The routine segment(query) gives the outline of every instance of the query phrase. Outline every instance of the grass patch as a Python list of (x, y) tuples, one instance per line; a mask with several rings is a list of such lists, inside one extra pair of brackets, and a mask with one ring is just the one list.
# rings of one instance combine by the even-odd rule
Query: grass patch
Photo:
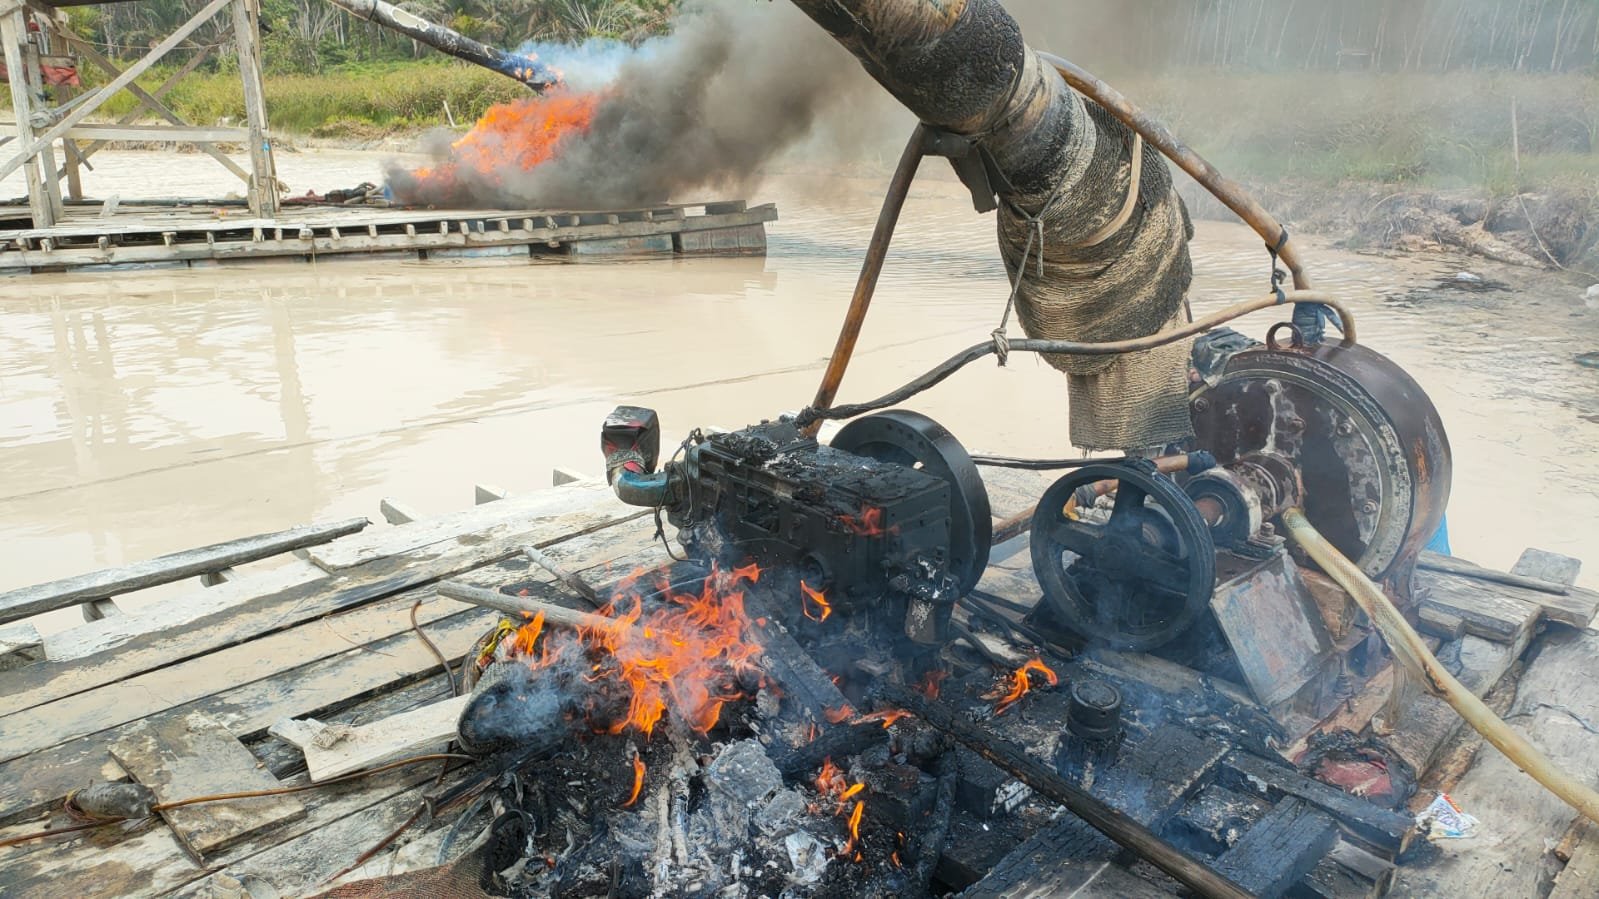
[[(529, 96), (526, 88), (509, 79), (476, 66), (432, 61), (370, 65), (333, 70), (317, 75), (279, 75), (266, 78), (264, 84), (268, 114), (273, 129), (281, 133), (357, 139), (367, 139), (447, 124), (445, 102), (459, 123), (474, 121), (491, 105)], [(244, 114), (241, 82), (235, 72), (195, 73), (177, 84), (165, 100), (184, 119), (202, 125), (243, 122)], [(102, 116), (116, 119), (139, 107), (136, 99), (124, 91), (102, 107)], [(154, 70), (139, 81), (152, 92), (170, 73)]]

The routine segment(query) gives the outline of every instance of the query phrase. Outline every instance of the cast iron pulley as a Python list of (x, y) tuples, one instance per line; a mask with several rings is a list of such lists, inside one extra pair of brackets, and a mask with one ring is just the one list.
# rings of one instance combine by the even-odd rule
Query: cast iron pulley
[(1439, 413), (1416, 381), (1393, 361), (1363, 346), (1279, 344), (1274, 340), (1231, 356), (1217, 382), (1194, 393), (1190, 407), (1199, 445), (1212, 452), (1223, 467), (1265, 452), (1296, 466), (1302, 479), (1303, 509), (1311, 524), (1370, 577), (1379, 578), (1407, 569), (1440, 526), (1450, 490), (1451, 454)]
[(946, 481), (950, 494), (950, 556), (947, 570), (958, 582), (962, 596), (975, 587), (987, 566), (992, 540), (991, 507), (978, 467), (964, 448), (946, 429), (921, 413), (895, 409), (859, 418), (842, 428), (830, 443), (834, 448), (881, 461), (915, 468)]
[[(1087, 466), (1065, 476), (1046, 491), (1033, 518), (1031, 547), (1034, 566), (1047, 602), (1061, 624), (1091, 644), (1129, 651), (1150, 651), (1183, 634), (1208, 607), (1215, 585), (1215, 550), (1207, 524), (1184, 491), (1145, 460), (1124, 464)], [(1103, 481), (1115, 481), (1113, 505), (1107, 518), (1098, 510), (1077, 510), (1073, 501), (1077, 489)]]

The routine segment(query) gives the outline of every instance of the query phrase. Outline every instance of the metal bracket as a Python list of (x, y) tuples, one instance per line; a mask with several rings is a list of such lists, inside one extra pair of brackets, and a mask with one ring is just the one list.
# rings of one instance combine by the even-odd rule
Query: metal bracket
[(925, 133), (924, 153), (948, 158), (958, 177), (971, 192), (974, 208), (980, 213), (992, 212), (998, 208), (997, 195), (1011, 190), (1012, 186), (997, 164), (989, 150), (975, 137), (961, 135), (924, 125)]

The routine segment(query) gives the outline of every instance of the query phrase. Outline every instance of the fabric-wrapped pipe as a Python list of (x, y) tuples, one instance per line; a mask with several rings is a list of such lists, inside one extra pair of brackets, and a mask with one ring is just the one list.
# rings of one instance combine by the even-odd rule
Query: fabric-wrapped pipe
[[(791, 0), (850, 50), (877, 81), (928, 125), (977, 138), (1006, 177), (998, 223), (1000, 249), (1012, 277), (1021, 279), (1015, 311), (1030, 338), (1103, 342), (1147, 336), (1188, 320), (1185, 298), (1193, 274), (1187, 245), (1193, 231), (1165, 160), (1107, 112), (1086, 102), (1026, 44), (1015, 21), (997, 0)], [(1189, 341), (1116, 357), (1046, 357), (1068, 376), (1072, 443), (1087, 449), (1142, 449), (1177, 441), (1193, 433), (1187, 406)], [(1128, 211), (1126, 198), (1136, 185), (1136, 200)]]

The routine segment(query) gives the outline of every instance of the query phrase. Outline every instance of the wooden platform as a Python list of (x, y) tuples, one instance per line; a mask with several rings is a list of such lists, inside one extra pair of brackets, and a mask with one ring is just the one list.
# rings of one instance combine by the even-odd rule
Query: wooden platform
[[(453, 664), (499, 615), (436, 595), (435, 583), (447, 579), (491, 589), (520, 582), (543, 601), (577, 605), (549, 576), (513, 556), (530, 543), (596, 587), (666, 558), (646, 511), (624, 506), (601, 483), (582, 480), (511, 497), (480, 487), (477, 506), (418, 521), (397, 501), (382, 504), (389, 526), (342, 522), (180, 554), (160, 568), (210, 582), (142, 614), (119, 613), (109, 598), (152, 583), (149, 567), (0, 596), (0, 625), (15, 618), (2, 610), (63, 608), (98, 600), (107, 617), (41, 640), (12, 631), (0, 669), (0, 838), (71, 823), (60, 810), (64, 796), (97, 780), (126, 780), (131, 765), (175, 795), (196, 795), (217, 785), (173, 776), (171, 757), (203, 732), (208, 745), (229, 734), (263, 777), (291, 785), (308, 782), (304, 744), (322, 727), (354, 726), (383, 753), (422, 749), (452, 691), (434, 656), (412, 627), (411, 617)], [(1421, 698), (1411, 702), (1394, 745), (1433, 773), (1427, 789), (1452, 789), (1458, 802), (1481, 817), (1493, 838), (1446, 848), (1443, 862), (1416, 868), (1398, 854), (1410, 838), (1410, 812), (1387, 812), (1302, 776), (1180, 714), (1183, 701), (1201, 699), (1231, 722), (1256, 714), (1248, 690), (1154, 657), (1102, 653), (1073, 659), (1070, 670), (1169, 697), (1172, 715), (1129, 751), (1159, 771), (1129, 811), (1167, 835), (1187, 834), (1196, 850), (1264, 895), (1342, 897), (1396, 895), (1539, 896), (1558, 876), (1580, 896), (1599, 855), (1591, 834), (1569, 830), (1574, 814), (1486, 748), (1473, 768), (1458, 723)], [(0, 895), (147, 896), (310, 894), (417, 811), (440, 769), (427, 765), (295, 795), (296, 801), (227, 820), (163, 820), (125, 833), (114, 828), (0, 849)], [(1538, 591), (1427, 571), (1421, 581), (1430, 603), (1478, 624), (1443, 638), (1440, 656), (1455, 660), (1462, 680), (1485, 695), (1520, 665), (1521, 698), (1511, 684), (1501, 707), (1557, 760), (1592, 778), (1599, 740), (1599, 690), (1593, 689), (1599, 640), (1573, 619), (1593, 595), (1573, 589), (1548, 616)], [(939, 871), (946, 882), (970, 884), (970, 895), (1170, 896), (1172, 883), (1129, 860), (1070, 815), (1061, 816), (996, 771), (987, 788), (972, 774)], [(432, 867), (457, 811), (442, 814), (340, 881)], [(982, 588), (1020, 609), (1038, 601), (1024, 537), (997, 548)], [(994, 720), (1003, 736), (1046, 758), (1063, 695), (1041, 691), (1033, 709)], [(1313, 727), (1367, 729), (1391, 682), (1380, 673), (1351, 681), (1346, 704)], [(997, 520), (1030, 506), (1049, 481), (1043, 476), (993, 471), (989, 487)], [(1132, 801), (1103, 773), (1092, 788), (1112, 805)], [(319, 779), (349, 761), (313, 752)], [(249, 568), (284, 548), (296, 556), (267, 571)], [(1551, 849), (1563, 840), (1570, 867)]]
[(765, 255), (765, 223), (778, 219), (775, 205), (748, 206), (739, 200), (616, 211), (386, 209), (360, 206), (286, 207), (275, 219), (253, 219), (243, 207), (196, 204), (173, 206), (69, 206), (66, 218), (53, 228), (5, 228), (0, 215), (0, 273), (177, 266), (275, 258), (307, 261), (354, 254), (378, 254), (390, 258), (431, 259), (493, 256), (726, 256)]

